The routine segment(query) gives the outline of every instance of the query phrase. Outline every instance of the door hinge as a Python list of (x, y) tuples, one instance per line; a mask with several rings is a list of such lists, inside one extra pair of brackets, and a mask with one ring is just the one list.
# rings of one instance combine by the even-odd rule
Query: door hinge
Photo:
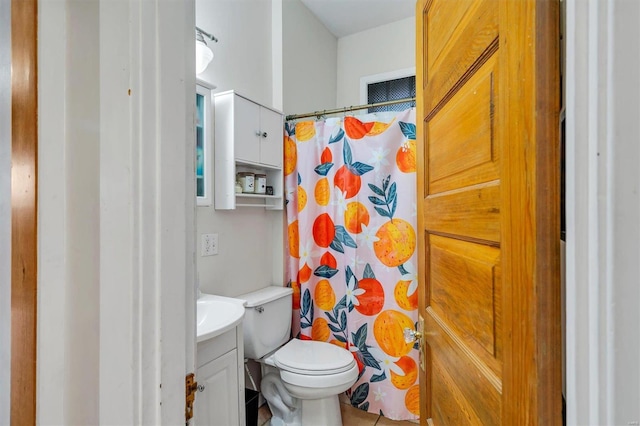
[(195, 394), (198, 389), (198, 385), (195, 379), (194, 373), (191, 373), (186, 376), (185, 381), (186, 394), (185, 411), (185, 417), (187, 423), (193, 416), (193, 406), (195, 399)]

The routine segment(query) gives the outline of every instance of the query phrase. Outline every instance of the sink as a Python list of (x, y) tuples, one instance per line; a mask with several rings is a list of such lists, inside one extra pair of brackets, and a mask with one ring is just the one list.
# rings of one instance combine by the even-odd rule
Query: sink
[(221, 296), (206, 294), (201, 294), (197, 301), (197, 342), (201, 342), (217, 336), (235, 327), (242, 321), (245, 311), (244, 307), (245, 301)]

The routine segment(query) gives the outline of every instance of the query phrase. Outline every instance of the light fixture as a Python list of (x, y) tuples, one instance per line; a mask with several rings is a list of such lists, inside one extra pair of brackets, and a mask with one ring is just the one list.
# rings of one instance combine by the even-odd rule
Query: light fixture
[(196, 28), (196, 74), (202, 73), (207, 67), (211, 61), (213, 59), (214, 55), (212, 51), (207, 45), (204, 38), (206, 37), (210, 39), (211, 41), (218, 42), (217, 38), (210, 34), (197, 27)]

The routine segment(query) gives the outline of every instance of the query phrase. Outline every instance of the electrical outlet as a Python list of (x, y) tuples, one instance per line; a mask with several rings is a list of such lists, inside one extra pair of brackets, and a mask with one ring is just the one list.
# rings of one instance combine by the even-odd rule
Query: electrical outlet
[(218, 233), (214, 233), (210, 234), (201, 234), (201, 256), (209, 256), (218, 254)]

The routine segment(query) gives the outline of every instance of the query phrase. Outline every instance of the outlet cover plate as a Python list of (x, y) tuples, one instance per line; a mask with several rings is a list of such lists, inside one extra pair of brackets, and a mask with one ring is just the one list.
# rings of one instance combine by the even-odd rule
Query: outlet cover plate
[(218, 233), (212, 233), (208, 234), (201, 234), (201, 256), (210, 256), (218, 254)]

